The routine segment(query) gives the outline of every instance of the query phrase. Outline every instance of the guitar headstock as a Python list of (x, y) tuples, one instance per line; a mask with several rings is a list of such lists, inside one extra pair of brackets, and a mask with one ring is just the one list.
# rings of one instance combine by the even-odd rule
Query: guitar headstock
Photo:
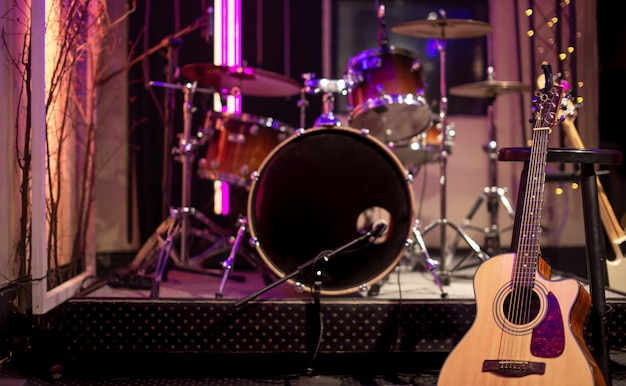
[[(561, 103), (564, 92), (564, 86), (556, 83), (546, 81), (544, 87), (536, 91), (533, 98), (533, 109), (532, 107), (533, 116), (532, 120), (535, 124), (534, 128), (549, 128), (557, 124), (562, 119), (559, 113), (561, 109)], [(544, 72), (544, 76), (546, 80), (553, 79), (550, 64), (543, 64), (542, 68)]]

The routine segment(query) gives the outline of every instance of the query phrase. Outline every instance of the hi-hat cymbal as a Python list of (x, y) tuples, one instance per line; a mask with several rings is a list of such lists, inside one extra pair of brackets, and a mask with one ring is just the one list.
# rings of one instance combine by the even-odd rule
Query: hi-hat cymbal
[(274, 97), (285, 97), (294, 95), (299, 93), (301, 88), (300, 84), (288, 77), (268, 71), (249, 67), (235, 67), (219, 66), (212, 64), (202, 63), (184, 65), (181, 70), (183, 76), (192, 81), (197, 81), (202, 87), (211, 87), (219, 89), (226, 89), (228, 93), (232, 93), (236, 87), (242, 95), (249, 96)]
[(503, 81), (490, 80), (486, 81), (471, 83), (455, 86), (450, 88), (450, 94), (457, 96), (465, 97), (489, 99), (495, 98), (498, 95), (508, 93), (518, 93), (530, 91), (532, 89), (529, 85), (522, 83), (510, 81)]
[(464, 38), (470, 38), (484, 36), (492, 32), (493, 28), (489, 23), (468, 19), (426, 19), (401, 23), (391, 28), (392, 32), (402, 35), (423, 38), (435, 38), (441, 40), (445, 39)]

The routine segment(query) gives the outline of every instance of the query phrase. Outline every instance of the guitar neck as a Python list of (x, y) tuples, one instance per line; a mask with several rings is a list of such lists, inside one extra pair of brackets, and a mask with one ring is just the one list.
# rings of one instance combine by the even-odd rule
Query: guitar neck
[[(611, 241), (612, 247), (617, 257), (622, 258), (626, 253), (626, 234), (618, 221), (599, 178), (596, 177), (598, 192), (600, 212), (601, 219), (607, 235)], [(574, 147), (584, 149), (583, 143), (573, 122), (573, 117), (568, 117), (561, 123), (566, 135), (569, 139)]]

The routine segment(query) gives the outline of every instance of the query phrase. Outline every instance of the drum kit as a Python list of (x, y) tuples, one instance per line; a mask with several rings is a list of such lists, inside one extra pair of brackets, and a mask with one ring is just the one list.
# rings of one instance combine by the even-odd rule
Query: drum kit
[[(377, 286), (400, 262), (407, 248), (423, 258), (444, 298), (442, 275), (447, 275), (443, 255), (446, 245), (445, 227), (452, 226), (482, 261), (490, 256), (459, 227), (446, 218), (446, 161), (453, 145), (454, 129), (447, 121), (447, 89), (445, 71), (445, 40), (450, 39), (480, 37), (492, 32), (492, 25), (474, 20), (448, 19), (443, 11), (425, 20), (402, 23), (391, 28), (392, 32), (418, 38), (434, 38), (438, 43), (441, 73), (439, 113), (435, 116), (426, 100), (422, 68), (417, 54), (388, 44), (383, 5), (378, 9), (379, 47), (362, 52), (350, 59), (341, 79), (316, 79), (313, 74), (303, 74), (303, 86), (287, 77), (259, 69), (243, 67), (233, 68), (208, 64), (188, 64), (181, 69), (182, 76), (193, 82), (185, 85), (151, 84), (183, 90), (185, 94), (184, 130), (177, 150), (183, 162), (182, 207), (174, 211), (181, 226), (170, 228), (167, 240), (179, 235), (181, 242), (180, 266), (190, 261), (187, 241), (192, 231), (189, 219), (197, 216), (209, 227), (211, 222), (190, 206), (191, 164), (196, 146), (207, 144), (207, 153), (199, 162), (199, 177), (232, 184), (247, 191), (246, 215), (240, 213), (236, 236), (229, 237), (230, 255), (223, 262), (222, 281), (216, 297), (220, 298), (242, 241), (246, 235), (265, 265), (282, 281), (289, 280), (299, 289), (334, 295), (368, 291)], [(192, 97), (197, 92), (268, 97), (286, 97), (300, 94), (300, 129), (268, 117), (208, 111), (203, 128), (194, 136), (191, 131)], [(413, 208), (412, 178), (422, 164), (439, 161), (441, 190), (441, 217), (423, 230)], [(455, 95), (487, 99), (490, 113), (496, 96), (503, 93), (526, 91), (527, 86), (513, 82), (497, 82), (491, 77), (488, 81), (451, 88)], [(489, 149), (491, 186), (484, 191), (488, 198), (502, 201), (510, 212), (514, 211), (497, 185), (495, 174), (495, 132), (491, 118)], [(322, 94), (324, 110), (312, 128), (305, 129), (306, 96)], [(429, 256), (422, 236), (437, 226), (441, 227), (442, 259), (438, 261)], [(336, 95), (348, 96), (349, 127), (345, 127), (333, 114)], [(172, 245), (165, 242), (157, 263), (155, 282), (159, 282)]]

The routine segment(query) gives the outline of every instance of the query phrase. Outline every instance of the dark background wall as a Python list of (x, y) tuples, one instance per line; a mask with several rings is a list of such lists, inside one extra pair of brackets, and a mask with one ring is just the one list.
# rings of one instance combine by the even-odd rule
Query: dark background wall
[[(174, 117), (173, 131), (164, 132), (163, 111), (168, 109), (164, 99), (164, 88), (145, 88), (147, 81), (166, 81), (169, 67), (169, 50), (163, 49), (146, 59), (144, 65), (136, 65), (129, 75), (131, 88), (129, 92), (133, 167), (137, 178), (141, 239), (145, 241), (167, 214), (167, 203), (176, 206), (180, 204), (180, 163), (172, 160), (168, 150), (179, 144), (175, 134), (182, 132), (183, 92), (175, 91), (175, 102), (168, 108)], [(302, 73), (314, 73), (318, 77), (322, 76), (322, 1), (242, 0), (242, 57), (246, 65), (284, 75), (302, 84)], [(133, 57), (162, 42), (165, 38), (190, 25), (205, 12), (209, 0), (189, 0), (178, 2), (167, 0), (151, 0), (137, 3), (138, 10), (130, 16), (129, 33)], [(347, 67), (349, 57), (378, 46), (377, 35), (376, 2), (359, 0), (332, 1), (333, 33), (331, 38), (332, 76), (339, 79)], [(423, 19), (443, 6), (448, 6), (448, 17), (488, 20), (487, 0), (479, 0), (469, 3), (459, 0), (448, 0), (444, 3), (432, 1), (417, 2), (387, 1), (387, 23), (389, 27), (399, 22)], [(450, 84), (467, 83), (484, 79), (484, 75), (471, 70), (473, 60), (485, 61), (485, 38), (447, 44)], [(262, 117), (271, 117), (293, 127), (300, 127), (299, 94), (290, 97), (274, 98), (243, 96), (243, 112)], [(431, 40), (393, 35), (389, 43), (414, 52), (428, 64), (424, 70), (429, 102), (437, 103), (439, 96), (439, 58)], [(207, 41), (198, 29), (180, 38), (176, 47), (173, 68), (192, 63), (213, 63), (213, 41)], [(192, 205), (206, 213), (211, 211), (212, 182), (197, 178), (194, 172)], [(318, 95), (307, 95), (308, 106), (305, 112), (305, 128), (312, 127), (316, 118), (322, 113), (322, 97)], [(193, 117), (193, 129), (201, 127), (212, 102), (210, 96), (199, 94), (194, 99), (197, 110)], [(480, 114), (484, 111), (481, 100), (464, 99), (454, 106), (461, 113)], [(245, 212), (245, 192), (233, 198), (240, 202), (241, 212)], [(231, 225), (235, 219), (231, 216), (227, 218), (213, 218), (221, 224)], [(340, 113), (346, 112), (340, 97), (335, 110)], [(206, 149), (199, 148), (196, 155), (199, 159), (206, 153)], [(189, 80), (172, 77), (172, 82)], [(459, 68), (458, 63), (465, 60), (467, 64)]]
[[(623, 102), (619, 96), (620, 91), (626, 89), (626, 26), (623, 16), (626, 11), (626, 3), (607, 0), (597, 0), (598, 20), (598, 41), (600, 72), (599, 77), (599, 125), (600, 147), (617, 149), (622, 151), (626, 150), (626, 128), (620, 112), (623, 107)], [(602, 182), (618, 219), (622, 220), (622, 227), (626, 226), (626, 188), (625, 184), (626, 176), (626, 168), (622, 165), (610, 167), (611, 175), (602, 175)]]

